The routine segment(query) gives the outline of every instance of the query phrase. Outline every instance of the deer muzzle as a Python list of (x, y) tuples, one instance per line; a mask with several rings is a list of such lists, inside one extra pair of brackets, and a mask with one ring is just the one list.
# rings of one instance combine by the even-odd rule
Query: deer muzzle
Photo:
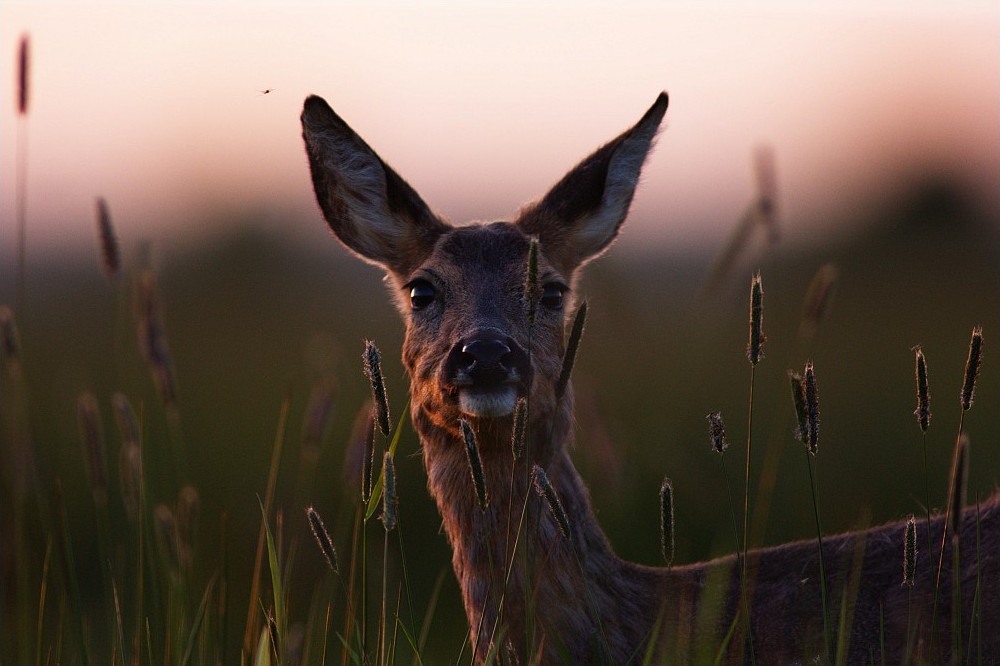
[(518, 397), (526, 392), (531, 371), (527, 353), (512, 339), (495, 330), (486, 330), (469, 336), (459, 341), (451, 350), (445, 363), (444, 372), (446, 383), (456, 388), (460, 410), (468, 415), (478, 417), (502, 417), (512, 413)]

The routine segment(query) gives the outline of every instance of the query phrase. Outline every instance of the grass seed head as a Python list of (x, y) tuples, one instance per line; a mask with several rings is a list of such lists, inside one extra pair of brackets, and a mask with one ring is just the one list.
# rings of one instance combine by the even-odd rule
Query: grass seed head
[(13, 313), (8, 306), (4, 305), (0, 307), (0, 345), (2, 345), (3, 354), (8, 374), (11, 380), (18, 381), (21, 377), (21, 349), (19, 333)]
[(574, 364), (580, 341), (583, 331), (587, 313), (587, 303), (583, 302), (576, 312), (566, 350), (563, 359), (561, 371), (556, 384), (555, 393), (557, 401), (563, 396), (568, 385)]
[(98, 197), (96, 204), (98, 233), (101, 249), (101, 268), (109, 280), (117, 280), (121, 271), (121, 261), (118, 241), (112, 224), (109, 210), (106, 200), (102, 197)]
[(475, 434), (470, 423), (463, 418), (458, 420), (462, 433), (478, 504), (481, 511), (486, 511), (488, 504), (488, 496), (486, 488), (481, 458)]
[(382, 521), (386, 532), (392, 531), (397, 526), (397, 505), (396, 472), (394, 463), (394, 459), (390, 453), (386, 452), (383, 458), (383, 475), (384, 481)]
[(534, 465), (532, 471), (532, 475), (536, 491), (546, 502), (552, 515), (556, 521), (559, 529), (565, 538), (570, 538), (570, 527), (567, 515), (555, 490), (551, 484), (544, 469), (538, 465)]
[(162, 560), (167, 566), (170, 573), (175, 577), (179, 577), (181, 572), (175, 516), (172, 510), (165, 504), (160, 503), (154, 508), (153, 517), (154, 534), (158, 551)]
[(524, 455), (526, 446), (527, 424), (528, 409), (527, 404), (527, 400), (523, 397), (519, 397), (516, 403), (513, 416), (512, 443), (512, 448), (513, 456), (515, 461), (520, 460)]
[(133, 443), (126, 443), (119, 450), (119, 480), (123, 506), (129, 522), (134, 525), (137, 523), (141, 503), (142, 471), (141, 452), (139, 446)]
[(777, 208), (777, 181), (774, 151), (770, 145), (760, 145), (753, 152), (753, 166), (757, 190), (757, 200), (756, 204), (761, 224), (767, 229), (769, 244), (774, 245), (779, 239), (779, 234)]
[(539, 301), (542, 295), (542, 291), (538, 274), (538, 264), (539, 242), (537, 238), (532, 237), (529, 246), (526, 275), (523, 298), (527, 308), (527, 316), (529, 325), (534, 323), (535, 318)]
[(97, 399), (93, 393), (85, 392), (79, 396), (77, 407), (78, 426), (86, 465), (87, 475), (95, 501), (103, 506), (107, 500), (107, 492), (108, 480), (106, 454), (103, 427)]
[(322, 554), (333, 572), (339, 575), (339, 564), (336, 549), (322, 519), (312, 506), (306, 508), (306, 514), (312, 532)]
[(963, 412), (969, 410), (973, 403), (975, 395), (975, 387), (982, 359), (983, 335), (981, 326), (975, 326), (972, 331), (965, 371), (964, 381), (960, 397)]
[(123, 446), (131, 444), (138, 445), (140, 440), (140, 433), (139, 422), (131, 403), (125, 395), (121, 393), (115, 393), (112, 398), (112, 405), (116, 423)]
[(123, 393), (115, 393), (112, 398), (112, 406), (116, 424), (122, 444), (119, 450), (119, 480), (123, 504), (129, 523), (135, 524), (138, 518), (141, 501), (143, 478), (142, 462), (140, 444), (141, 433), (139, 422), (131, 403)]
[(709, 423), (709, 428), (710, 442), (713, 450), (718, 453), (722, 454), (728, 447), (728, 443), (725, 432), (723, 421), (720, 412), (712, 412), (706, 416)]
[(198, 529), (197, 529), (200, 504), (200, 497), (197, 489), (190, 485), (186, 485), (179, 491), (176, 505), (175, 518), (177, 542), (178, 561), (184, 571), (190, 571), (194, 561), (194, 554)]
[(915, 369), (917, 400), (917, 405), (914, 413), (921, 431), (926, 433), (928, 429), (931, 418), (931, 413), (929, 401), (929, 389), (927, 365), (924, 353), (919, 345), (915, 349)]
[(815, 376), (814, 366), (812, 362), (808, 362), (805, 366), (802, 379), (802, 390), (805, 407), (806, 423), (806, 438), (805, 442), (811, 454), (816, 455), (818, 448), (819, 422), (818, 395), (818, 389)]
[(916, 537), (916, 525), (914, 516), (911, 513), (906, 523), (904, 537), (904, 547), (903, 586), (909, 588), (914, 587), (917, 554)]
[(802, 378), (801, 374), (792, 370), (788, 370), (787, 373), (789, 379), (794, 410), (796, 417), (796, 426), (794, 432), (794, 437), (804, 444), (807, 444), (807, 417)]
[(809, 284), (803, 302), (799, 333), (800, 337), (807, 340), (813, 338), (830, 310), (839, 278), (839, 269), (836, 264), (828, 263), (818, 269)]
[(22, 35), (19, 43), (18, 56), (18, 113), (21, 117), (27, 114), (30, 100), (30, 43), (28, 35)]
[(390, 433), (390, 425), (389, 406), (381, 366), (381, 358), (379, 350), (373, 341), (369, 340), (365, 342), (364, 361), (364, 370), (370, 381), (376, 412), (376, 422), (383, 435), (388, 437)]
[(308, 455), (313, 463), (318, 456), (320, 447), (333, 410), (334, 390), (334, 384), (328, 376), (315, 381), (311, 390), (304, 414), (302, 428), (303, 436), (303, 454)]
[(165, 405), (172, 406), (176, 404), (177, 396), (177, 384), (163, 320), (154, 276), (151, 270), (145, 270), (137, 282), (135, 297), (135, 304), (139, 350), (151, 371), (154, 383)]
[(672, 484), (670, 479), (665, 477), (660, 489), (660, 516), (661, 538), (661, 551), (667, 566), (671, 565), (674, 557), (675, 547), (674, 516), (674, 501)]
[(762, 330), (763, 309), (762, 296), (762, 286), (761, 275), (759, 271), (753, 275), (751, 282), (750, 305), (749, 338), (746, 351), (748, 360), (752, 365), (756, 365), (763, 357), (762, 348), (766, 339)]

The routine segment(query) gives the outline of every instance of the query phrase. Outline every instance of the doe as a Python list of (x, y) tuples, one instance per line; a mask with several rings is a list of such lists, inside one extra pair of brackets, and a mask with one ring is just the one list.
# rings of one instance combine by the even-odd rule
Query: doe
[[(696, 660), (695, 647), (709, 641), (729, 664), (749, 661), (751, 648), (759, 663), (807, 663), (828, 655), (821, 602), (818, 548), (815, 540), (748, 552), (749, 624), (741, 616), (740, 567), (735, 556), (687, 566), (656, 568), (623, 561), (614, 552), (596, 520), (585, 484), (569, 457), (573, 403), (571, 387), (559, 398), (555, 389), (565, 348), (564, 327), (581, 267), (608, 249), (626, 218), (642, 168), (669, 103), (663, 93), (636, 124), (583, 160), (536, 202), (524, 207), (512, 220), (456, 227), (447, 223), (318, 96), (306, 99), (301, 119), (313, 184), (320, 208), (337, 239), (361, 258), (382, 267), (406, 328), (402, 356), (410, 378), (411, 418), (421, 442), (429, 486), (449, 540), (477, 661), (512, 652), (518, 663), (641, 663), (648, 653), (654, 662), (689, 663)], [(960, 613), (962, 639), (974, 635), (986, 664), (1000, 661), (1000, 494), (978, 509), (967, 510), (960, 521), (960, 608), (953, 608), (951, 544), (945, 555), (934, 623), (931, 619), (935, 581), (928, 567), (919, 566), (913, 591), (901, 587), (904, 522), (826, 538), (823, 543), (832, 618), (839, 618), (843, 599), (852, 604), (840, 643), (847, 646), (847, 663), (900, 663), (911, 648), (926, 660), (947, 659), (951, 653), (952, 613)], [(568, 539), (531, 487), (531, 466), (543, 467), (572, 524)], [(489, 504), (483, 511), (477, 502), (459, 420), (463, 419), (476, 431)], [(530, 239), (538, 238), (537, 272), (542, 292), (530, 326), (523, 298)], [(513, 413), (518, 397), (530, 396), (527, 454), (516, 461), (511, 449)], [(930, 524), (935, 542), (940, 542), (944, 518), (939, 516)], [(925, 523), (918, 521), (918, 544), (926, 543)], [(850, 582), (856, 591), (849, 600), (844, 592)], [(522, 533), (515, 533), (526, 505)]]

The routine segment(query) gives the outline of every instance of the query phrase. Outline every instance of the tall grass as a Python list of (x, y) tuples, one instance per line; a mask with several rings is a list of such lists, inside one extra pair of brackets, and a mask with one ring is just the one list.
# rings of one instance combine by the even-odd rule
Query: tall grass
[[(199, 493), (188, 485), (178, 457), (161, 450), (150, 450), (150, 431), (154, 413), (180, 415), (181, 399), (169, 353), (164, 318), (154, 274), (142, 270), (119, 278), (137, 284), (136, 323), (141, 336), (132, 360), (143, 363), (160, 402), (142, 404), (137, 413), (127, 395), (118, 393), (102, 408), (100, 396), (87, 392), (79, 398), (79, 476), (86, 481), (93, 520), (92, 544), (81, 540), (70, 519), (74, 502), (66, 497), (64, 479), (52, 480), (57, 489), (51, 511), (40, 509), (35, 520), (40, 540), (21, 524), (25, 538), (13, 555), (20, 563), (37, 556), (37, 570), (25, 566), (21, 592), (15, 584), (15, 625), (25, 629), (24, 638), (3, 645), (17, 660), (131, 663), (146, 662), (377, 663), (403, 658), (422, 663), (428, 632), (448, 631), (434, 624), (436, 601), (413, 599), (405, 573), (400, 580), (395, 573), (405, 563), (404, 540), (394, 550), (402, 512), (395, 498), (394, 456), (405, 420), (390, 428), (387, 393), (375, 345), (366, 345), (365, 366), (376, 407), (370, 420), (384, 437), (381, 473), (374, 474), (375, 442), (367, 436), (353, 517), (358, 527), (348, 549), (350, 566), (340, 567), (332, 537), (315, 509), (288, 520), (279, 502), (279, 480), (292, 473), (283, 463), (294, 399), (288, 398), (279, 406), (260, 500), (258, 545), (239, 544), (238, 549), (256, 564), (249, 579), (235, 580), (227, 563), (233, 556), (233, 544), (224, 539), (220, 558), (207, 557), (197, 534), (214, 520), (199, 508)], [(816, 454), (819, 430), (813, 367), (807, 365), (804, 376), (790, 373), (800, 434), (809, 452)], [(0, 309), (5, 385), (16, 393), (30, 378), (30, 368), (22, 364), (21, 337), (11, 309)], [(305, 405), (302, 431), (309, 447), (319, 447), (330, 408), (328, 385)], [(982, 330), (974, 329), (960, 403), (962, 418), (972, 405), (982, 354)], [(587, 311), (585, 302), (570, 327), (569, 342), (557, 386), (560, 397), (569, 383)], [(561, 514), (555, 489), (536, 471), (532, 477), (562, 530), (572, 531), (571, 517)], [(365, 526), (380, 510), (385, 535), (379, 559), (366, 551)], [(917, 349), (918, 424), (928, 423), (926, 361)], [(949, 629), (954, 656), (976, 651), (975, 636), (961, 636), (954, 616)], [(303, 595), (293, 589), (297, 571), (310, 570), (314, 596), (308, 606), (296, 605)], [(831, 662), (844, 653), (844, 631), (835, 632), (831, 618), (824, 617)], [(949, 515), (958, 516), (966, 462), (953, 473)], [(763, 339), (754, 307), (756, 276), (751, 287), (751, 326), (748, 359)], [(740, 534), (730, 498), (740, 572), (745, 571), (747, 528)], [(243, 586), (250, 592), (245, 616), (229, 602), (234, 589)], [(511, 445), (516, 459), (527, 457), (525, 430), (516, 428)], [(822, 549), (817, 482), (811, 478), (819, 553)], [(310, 530), (318, 543), (315, 549), (302, 548), (294, 534)], [(113, 448), (102, 423), (112, 413), (119, 445)], [(168, 473), (151, 471), (150, 456), (178, 465)], [(506, 563), (494, 597), (501, 605), (511, 566)], [(491, 642), (501, 658), (508, 638), (492, 628)], [(379, 602), (368, 603), (378, 583), (368, 581), (371, 566), (378, 566)], [(666, 558), (666, 513), (661, 495), (661, 547)], [(110, 216), (99, 216), (101, 233), (113, 237)], [(518, 404), (518, 422), (526, 424), (528, 402)], [(516, 556), (523, 526), (516, 527), (511, 555)], [(229, 636), (243, 635), (240, 649), (233, 651)], [(957, 594), (957, 585), (943, 580), (944, 593)], [(753, 425), (751, 398), (748, 422), (748, 449)], [(98, 552), (96, 559), (79, 557), (94, 546)], [(111, 481), (117, 460), (117, 498)], [(316, 498), (308, 490), (296, 489), (307, 500)], [(851, 591), (845, 587), (837, 591), (847, 601)], [(212, 559), (223, 563), (206, 569), (204, 563)], [(750, 616), (745, 599), (743, 617)], [(671, 528), (670, 542), (679, 537)]]
[[(362, 439), (361, 470), (349, 495), (327, 524), (314, 506), (329, 503), (336, 481), (314, 484), (316, 461), (324, 455), (335, 392), (321, 381), (304, 406), (293, 390), (274, 408), (270, 432), (245, 446), (271, 449), (266, 467), (256, 470), (259, 498), (245, 497), (225, 509), (206, 502), (191, 481), (187, 446), (180, 419), (186, 410), (215, 411), (215, 405), (184, 403), (156, 273), (144, 264), (130, 270), (121, 255), (107, 201), (97, 199), (100, 263), (119, 297), (132, 289), (137, 346), (127, 347), (109, 339), (104, 358), (120, 366), (115, 381), (141, 369), (148, 387), (115, 393), (87, 390), (77, 397), (78, 441), (47, 424), (59, 416), (34, 412), (28, 389), (43, 390), (25, 354), (15, 315), (41, 303), (25, 303), (27, 216), (27, 120), (29, 104), (29, 40), (20, 42), (16, 223), (18, 227), (17, 308), (0, 307), (4, 381), (4, 448), (16, 466), (7, 468), (3, 560), (5, 634), (0, 644), (1, 663), (354, 663), (437, 662), (442, 654), (427, 652), (428, 637), (445, 634), (469, 639), (466, 625), (437, 621), (438, 598), (454, 594), (445, 560), (427, 598), (414, 598), (406, 559), (421, 556), (419, 541), (402, 539), (407, 516), (404, 480), (396, 475), (397, 448), (407, 427), (407, 407), (393, 428), (378, 348), (366, 343), (364, 363), (375, 407), (361, 409), (371, 429)], [(751, 281), (749, 360), (751, 364), (742, 535), (724, 461), (723, 466), (742, 592), (750, 659), (756, 655), (749, 623), (747, 553), (749, 548), (755, 384), (769, 379), (754, 375), (764, 341), (760, 273)], [(959, 555), (953, 522), (960, 514), (969, 467), (965, 417), (972, 404), (982, 356), (982, 329), (973, 330), (960, 401), (961, 412), (947, 499), (949, 520), (938, 555), (939, 574), (949, 536), (953, 559)], [(818, 483), (814, 468), (819, 426), (814, 385), (811, 397), (806, 377), (791, 373), (800, 436), (805, 442), (819, 557), (823, 556)], [(660, 549), (669, 566), (686, 537), (684, 511), (665, 482), (660, 495)], [(758, 156), (761, 183), (743, 232), (755, 225), (775, 235), (773, 157)], [(493, 597), (501, 617), (515, 557), (528, 557), (522, 547), (528, 505), (507, 508), (517, 525), (507, 525), (510, 561), (496, 564), (500, 576)], [(841, 612), (847, 614), (850, 586), (836, 589), (821, 572), (827, 660), (844, 656), (844, 630), (835, 638), (827, 595), (841, 594)], [(574, 529), (542, 467), (526, 465), (527, 475), (565, 536)], [(926, 431), (929, 417), (925, 358), (917, 348), (918, 420), (923, 434), (925, 511), (930, 521)], [(570, 380), (588, 310), (583, 301), (573, 321), (555, 395), (562, 400)], [(957, 612), (949, 628), (952, 660), (972, 659), (988, 627), (963, 637)], [(514, 461), (533, 461), (526, 429), (531, 396), (518, 403), (512, 447)], [(526, 317), (533, 322), (539, 298), (537, 241), (532, 243), (525, 287)], [(298, 470), (287, 463), (294, 412), (304, 411), (302, 440), (308, 452)], [(497, 661), (508, 659), (506, 646), (522, 638), (503, 635), (499, 622), (487, 634)], [(728, 581), (710, 581), (703, 618), (717, 612)], [(911, 578), (916, 556), (915, 530), (907, 530), (902, 578)], [(382, 553), (370, 552), (368, 523), (380, 517), (383, 527)], [(471, 473), (481, 486), (482, 468), (473, 437), (467, 440)], [(527, 611), (525, 644), (535, 644), (535, 607)], [(38, 464), (38, 457), (69, 457), (75, 464), (58, 468)], [(956, 581), (941, 581), (941, 592), (961, 601)], [(235, 574), (242, 562), (252, 562), (250, 574)], [(465, 663), (469, 656), (448, 653), (448, 661)], [(934, 566), (929, 529), (926, 562)], [(334, 534), (350, 535), (349, 542), (334, 543)], [(660, 419), (656, 436), (671, 429)], [(296, 479), (294, 493), (284, 490), (290, 478)], [(485, 486), (474, 500), (488, 502)], [(212, 475), (230, 473), (222, 462)], [(578, 567), (586, 555), (575, 552)], [(61, 411), (73, 414), (72, 402)]]
[[(294, 472), (283, 465), (292, 401), (284, 400), (277, 414), (271, 456), (258, 506), (260, 545), (238, 544), (244, 556), (259, 563), (250, 579), (235, 580), (226, 565), (204, 569), (207, 558), (198, 535), (212, 520), (199, 505), (199, 492), (182, 482), (169, 488), (177, 474), (150, 475), (148, 458), (150, 410), (170, 408), (165, 401), (136, 412), (125, 394), (116, 394), (104, 410), (97, 395), (86, 393), (79, 400), (79, 475), (86, 480), (94, 523), (93, 544), (82, 542), (71, 524), (66, 484), (57, 479), (52, 513), (39, 515), (40, 540), (27, 540), (20, 558), (38, 557), (38, 570), (26, 579), (30, 594), (15, 595), (16, 625), (27, 628), (25, 638), (3, 648), (31, 660), (128, 663), (170, 661), (181, 663), (223, 662), (290, 663), (378, 663), (401, 659), (422, 663), (427, 631), (465, 631), (434, 628), (435, 601), (413, 599), (406, 579), (395, 574), (404, 561), (404, 541), (393, 539), (404, 513), (395, 498), (396, 477), (392, 459), (404, 422), (389, 430), (380, 475), (359, 476), (354, 519), (360, 527), (380, 511), (385, 534), (380, 557), (370, 558), (381, 580), (379, 601), (358, 612), (368, 593), (355, 578), (363, 549), (359, 529), (348, 549), (352, 566), (340, 568), (332, 537), (315, 510), (296, 516), (279, 509), (279, 479)], [(10, 309), (2, 315), (6, 384), (14, 389), (30, 370), (20, 365), (20, 338)], [(815, 390), (792, 372), (793, 395), (801, 401), (801, 434), (810, 450), (816, 451), (818, 432)], [(532, 477), (562, 530), (572, 531), (572, 517), (561, 515), (555, 487), (547, 486), (537, 470)], [(974, 654), (978, 638), (956, 634), (961, 625), (953, 618), (949, 627), (955, 654)], [(303, 595), (293, 589), (297, 570), (309, 569), (314, 598), (308, 606), (296, 605)], [(244, 617), (227, 600), (238, 586), (246, 586), (251, 598)], [(845, 651), (843, 631), (836, 632), (828, 618), (827, 637), (840, 636), (830, 647), (832, 662)], [(958, 516), (964, 474), (955, 473), (951, 515)], [(318, 544), (313, 548), (301, 548), (293, 533), (311, 530)], [(119, 446), (112, 447), (102, 422), (112, 413)], [(969, 367), (979, 367), (982, 331), (975, 335)], [(79, 553), (94, 545), (100, 553), (93, 571)], [(228, 636), (234, 628), (245, 637), (241, 648), (233, 652)], [(522, 430), (511, 444), (518, 457), (525, 456)], [(819, 553), (822, 547), (818, 500), (814, 498)], [(732, 507), (738, 556), (744, 552)], [(221, 562), (231, 559), (234, 544), (226, 543)], [(499, 635), (496, 654), (502, 657), (507, 637)], [(118, 488), (115, 494), (111, 461), (117, 461)], [(153, 500), (165, 491), (176, 499), (168, 502)], [(836, 593), (849, 600), (850, 588), (839, 588)], [(500, 600), (506, 581), (499, 582), (495, 599)], [(373, 457), (369, 450), (363, 454), (367, 465)], [(975, 388), (963, 386), (963, 398)], [(807, 365), (805, 377), (815, 372)]]

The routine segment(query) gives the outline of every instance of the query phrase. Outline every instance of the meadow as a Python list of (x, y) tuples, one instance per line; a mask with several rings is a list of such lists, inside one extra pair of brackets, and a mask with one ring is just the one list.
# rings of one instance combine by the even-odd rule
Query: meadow
[[(345, 626), (345, 610), (357, 617), (359, 598), (360, 415), (366, 415), (369, 387), (360, 362), (365, 339), (379, 343), (394, 421), (406, 412), (406, 381), (398, 356), (402, 329), (375, 269), (360, 265), (331, 239), (327, 247), (300, 247), (245, 219), (244, 231), (165, 256), (126, 247), (119, 270), (109, 277), (98, 252), (69, 261), (28, 263), (26, 291), (20, 297), (6, 270), (1, 299), (13, 307), (18, 336), (5, 349), (3, 362), (2, 601), (0, 663), (335, 663), (358, 661), (358, 622)], [(987, 352), (975, 402), (963, 425), (972, 445), (968, 501), (993, 493), (1000, 473), (997, 408), (1000, 379), (990, 354), (992, 332), (1000, 329), (997, 219), (985, 219), (950, 199), (917, 191), (869, 210), (868, 232), (806, 249), (777, 247), (733, 265), (714, 290), (705, 289), (713, 257), (693, 254), (619, 255), (614, 251), (590, 268), (580, 288), (591, 308), (574, 375), (577, 400), (575, 462), (588, 483), (601, 524), (622, 558), (661, 565), (658, 490), (665, 474), (674, 481), (676, 565), (731, 552), (733, 541), (721, 474), (709, 443), (705, 414), (721, 410), (734, 445), (746, 439), (746, 290), (751, 268), (762, 270), (765, 293), (765, 355), (755, 374), (750, 546), (814, 537), (813, 509), (786, 371), (814, 362), (822, 401), (822, 437), (816, 465), (824, 531), (833, 533), (925, 513), (922, 438), (914, 416), (914, 345), (928, 357), (933, 416), (926, 447), (931, 509), (944, 510), (970, 329), (982, 325)], [(418, 444), (404, 416), (396, 455), (399, 526), (384, 544), (381, 522), (369, 520), (366, 555), (369, 643), (383, 627), (396, 663), (464, 663), (470, 660), (465, 620), (437, 512), (427, 494)], [(141, 352), (152, 297), (175, 392), (166, 396)], [(836, 264), (835, 296), (818, 311), (802, 306), (818, 268)], [(310, 530), (306, 507), (321, 515), (339, 554), (339, 575), (331, 571)], [(134, 409), (141, 466), (123, 452), (131, 436), (120, 428), (122, 399)], [(281, 649), (272, 653), (267, 617), (274, 617)], [(389, 583), (389, 612), (381, 613), (382, 572)]]

